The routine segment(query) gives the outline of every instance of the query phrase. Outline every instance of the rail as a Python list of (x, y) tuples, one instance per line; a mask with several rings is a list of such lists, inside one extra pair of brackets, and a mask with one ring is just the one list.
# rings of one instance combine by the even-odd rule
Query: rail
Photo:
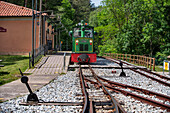
[[(170, 105), (166, 104), (165, 105), (165, 100), (166, 101), (170, 101), (170, 96), (165, 95), (160, 93), (155, 92), (140, 88), (133, 86), (132, 86), (125, 84), (120, 83), (108, 80), (96, 75), (98, 78), (99, 79), (105, 83), (103, 85), (108, 88), (108, 89), (113, 91), (115, 92), (119, 92), (126, 96), (130, 96), (135, 99), (145, 103), (149, 104), (153, 106), (159, 107), (164, 110), (167, 110), (169, 113), (170, 109)], [(129, 88), (128, 89), (142, 93), (145, 95), (154, 96), (160, 99), (161, 100), (163, 100), (164, 102), (162, 102), (148, 98), (149, 97), (142, 96), (135, 93), (133, 93), (129, 91), (121, 90), (123, 89), (121, 88), (125, 89)], [(99, 83), (91, 80), (92, 79), (87, 79), (86, 77), (86, 80), (94, 84), (98, 84)], [(118, 87), (120, 88), (117, 88)]]
[[(94, 111), (94, 105), (97, 103), (92, 101), (93, 100), (92, 98), (90, 102), (89, 97), (87, 90), (86, 92), (86, 89), (88, 86), (86, 82), (84, 82), (88, 79), (83, 75), (81, 66), (79, 63), (79, 69), (80, 83), (82, 88), (82, 92), (84, 97), (84, 101), (82, 113), (88, 113), (86, 112), (93, 113)], [(113, 97), (111, 94), (99, 79), (95, 72), (93, 70), (89, 64), (88, 66), (95, 79), (99, 82), (96, 83), (101, 86), (104, 92), (110, 100), (109, 107), (105, 109), (109, 109), (114, 111), (114, 113), (126, 113), (122, 107), (120, 105)], [(101, 101), (100, 104), (102, 103)]]
[(126, 113), (124, 110), (117, 101), (116, 101), (108, 90), (98, 77), (91, 67), (92, 66), (88, 65), (90, 70), (94, 77), (98, 82), (96, 83), (99, 83), (103, 90), (109, 97), (110, 98), (112, 103), (112, 107), (115, 109), (115, 113)]
[[(104, 86), (108, 88), (110, 90), (115, 92), (119, 92), (126, 96), (130, 96), (135, 99), (140, 101), (151, 105), (156, 107), (160, 107), (161, 109), (166, 110), (169, 112), (170, 110), (170, 105), (157, 101), (154, 100), (140, 95), (127, 91), (121, 89), (122, 87), (122, 86), (116, 85), (116, 86), (120, 88), (113, 87), (115, 86), (115, 84), (109, 83), (110, 84), (105, 83)], [(146, 95), (153, 95), (148, 93), (151, 93), (146, 91), (146, 90), (142, 90), (144, 91), (140, 91)], [(160, 97), (158, 97), (162, 99), (162, 100), (169, 100), (169, 97), (165, 95), (162, 96), (165, 96), (165, 99)], [(85, 79), (94, 84), (98, 84), (98, 83), (89, 79)], [(130, 90), (135, 90), (132, 88), (130, 88)], [(159, 94), (155, 96), (159, 96), (161, 95)], [(124, 86), (123, 87), (127, 88), (128, 87)], [(106, 79), (106, 81), (104, 80), (106, 83), (107, 81)]]
[(143, 93), (147, 95), (153, 95), (160, 99), (167, 101), (170, 101), (170, 96), (169, 96), (155, 92), (144, 89), (137, 87), (129, 85), (116, 82), (105, 79), (99, 76), (99, 79), (103, 81), (109, 83), (107, 84), (113, 85), (117, 87), (123, 88), (127, 89), (127, 88), (131, 90)]
[[(131, 70), (137, 73), (139, 73), (139, 74), (151, 79), (158, 82), (162, 84), (170, 87), (170, 83), (166, 82), (163, 80), (161, 80), (155, 77), (150, 76), (146, 74), (136, 70), (137, 69), (132, 68), (128, 68)], [(139, 68), (139, 70), (152, 74), (157, 76), (163, 79), (170, 80), (170, 78), (168, 77), (163, 76), (158, 74), (145, 69)], [(105, 58), (115, 63), (120, 64), (119, 61), (113, 60), (110, 58)], [(133, 64), (131, 64), (121, 61), (122, 63), (133, 66)], [(125, 69), (125, 68), (124, 67), (124, 69)], [(127, 69), (127, 68), (126, 67), (126, 69)]]
[(124, 54), (110, 53), (104, 53), (104, 56), (108, 56), (115, 59), (120, 60), (124, 60), (131, 63), (141, 65), (146, 67), (151, 69), (149, 70), (154, 70), (155, 72), (155, 58), (143, 56), (144, 55), (138, 55)]
[(46, 46), (42, 46), (36, 49), (34, 49), (34, 53), (35, 53), (33, 57), (32, 52), (33, 51), (29, 52), (29, 68), (33, 67), (35, 63), (36, 63), (40, 60), (38, 59), (41, 59), (43, 55), (45, 56), (46, 55), (48, 51), (48, 47), (45, 45)]
[(84, 99), (84, 104), (82, 113), (87, 113), (89, 108), (89, 102), (88, 93), (87, 93), (84, 80), (81, 68), (81, 65), (79, 65), (79, 72), (81, 84), (82, 90), (82, 92), (85, 98)]

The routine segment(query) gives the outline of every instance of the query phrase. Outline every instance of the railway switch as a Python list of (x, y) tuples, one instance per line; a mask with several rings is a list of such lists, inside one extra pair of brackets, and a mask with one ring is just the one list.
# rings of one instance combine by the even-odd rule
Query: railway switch
[(26, 84), (26, 86), (28, 89), (30, 93), (27, 98), (27, 103), (32, 102), (39, 102), (37, 95), (34, 93), (32, 91), (28, 83), (28, 77), (27, 76), (23, 76), (23, 74), (21, 70), (19, 69), (20, 72), (22, 76), (21, 81), (21, 82)]
[(124, 71), (123, 70), (123, 64), (121, 60), (120, 61), (119, 65), (121, 66), (122, 72), (120, 73), (120, 77), (121, 76), (125, 77), (126, 75)]
[(21, 81), (23, 83), (27, 83), (28, 81), (28, 77), (26, 76), (22, 76)]

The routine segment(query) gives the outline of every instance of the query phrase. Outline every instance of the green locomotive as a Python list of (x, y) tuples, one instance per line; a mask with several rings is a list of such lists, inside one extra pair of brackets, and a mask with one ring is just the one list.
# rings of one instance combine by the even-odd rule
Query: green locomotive
[(95, 32), (94, 31), (94, 27), (88, 25), (88, 23), (85, 23), (82, 19), (81, 23), (78, 23), (74, 28), (73, 26), (73, 30), (69, 32), (69, 33), (72, 38), (72, 47), (71, 62), (76, 62), (87, 63), (96, 62), (96, 53), (94, 53), (94, 36)]

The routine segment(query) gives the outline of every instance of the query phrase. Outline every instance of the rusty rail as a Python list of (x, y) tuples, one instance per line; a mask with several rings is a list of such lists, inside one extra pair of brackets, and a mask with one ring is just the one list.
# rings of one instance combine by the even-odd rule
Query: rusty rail
[(89, 104), (89, 99), (88, 94), (86, 90), (84, 79), (82, 72), (81, 65), (79, 65), (79, 72), (80, 80), (80, 84), (82, 88), (82, 92), (85, 98), (84, 97), (84, 102), (83, 109), (82, 113), (87, 113), (90, 107)]
[[(122, 93), (123, 94), (126, 96), (130, 96), (135, 99), (140, 100), (138, 101), (144, 102), (151, 105), (159, 107), (161, 107), (161, 109), (167, 110), (169, 113), (170, 109), (170, 105), (165, 104), (151, 99), (144, 97), (141, 96), (127, 91), (125, 91), (121, 89), (116, 88), (108, 84), (104, 84), (104, 86), (113, 91)], [(94, 84), (98, 84), (98, 83), (88, 79), (85, 79), (88, 81)]]
[(110, 93), (105, 86), (100, 80), (96, 74), (92, 69), (90, 65), (89, 64), (89, 68), (91, 72), (94, 76), (94, 78), (99, 82), (97, 84), (101, 86), (105, 93), (108, 95), (112, 102), (112, 106), (116, 112), (117, 113), (125, 113), (124, 109), (122, 108), (120, 104), (116, 101)]
[(145, 69), (141, 69), (140, 67), (140, 70), (144, 71), (151, 74), (155, 75), (161, 78), (166, 80), (170, 80), (170, 77), (168, 77), (161, 75), (157, 73), (155, 73)]
[[(136, 66), (132, 64), (122, 61), (123, 63), (131, 66), (135, 66), (134, 70), (135, 69), (139, 69), (146, 72), (157, 76), (161, 78), (166, 80), (170, 80), (170, 77), (167, 77), (159, 74), (151, 71), (143, 68), (139, 68)], [(115, 63), (119, 64), (119, 63), (114, 61)], [(126, 67), (126, 69), (127, 69), (127, 68)]]
[(132, 86), (120, 83), (111, 81), (98, 76), (98, 78), (105, 82), (108, 82), (110, 85), (123, 88), (127, 88), (138, 92), (141, 92), (148, 95), (153, 95), (160, 99), (167, 101), (170, 101), (170, 96), (165, 95), (151, 91), (144, 89)]
[[(126, 62), (122, 61), (123, 63), (131, 66), (135, 66), (134, 70), (135, 69), (139, 69), (146, 72), (157, 76), (161, 78), (166, 80), (170, 80), (170, 77), (167, 77), (159, 74), (146, 69), (142, 68), (136, 68), (138, 67), (134, 65)], [(120, 63), (113, 61), (118, 64)]]
[(170, 83), (168, 83), (159, 79), (156, 78), (143, 73), (133, 69), (130, 69), (133, 71), (137, 73), (139, 73), (139, 74), (151, 79), (160, 83), (169, 87), (170, 87)]
[[(170, 87), (170, 83), (168, 83), (159, 79), (156, 78), (143, 73), (131, 68), (131, 70), (144, 76), (158, 82), (162, 84)], [(140, 70), (153, 74), (161, 78), (161, 79), (165, 79), (170, 80), (170, 78), (169, 77), (165, 77), (164, 75), (164, 77), (161, 75), (153, 73), (155, 72), (150, 72), (147, 70), (141, 68)], [(115, 59), (104, 57), (105, 58), (115, 63), (119, 64), (119, 62), (114, 60)], [(123, 63), (129, 65), (133, 65), (128, 63), (122, 61)]]
[[(84, 96), (84, 100), (83, 109), (82, 113), (88, 113), (86, 112), (93, 113), (94, 111), (94, 104), (92, 100), (90, 101), (89, 102), (88, 92), (86, 91), (86, 87), (88, 87), (86, 83), (87, 82), (84, 82), (86, 78), (82, 73), (81, 65), (79, 65), (79, 69), (80, 81), (82, 82), (80, 82), (82, 89), (83, 94)], [(112, 110), (116, 113), (126, 113), (123, 109), (122, 111), (123, 107), (122, 109), (120, 105), (119, 109), (118, 106), (119, 105), (109, 92), (104, 86), (100, 80), (99, 79), (95, 77), (93, 78), (96, 78), (96, 79), (102, 88), (105, 94), (108, 95), (111, 100), (111, 104), (112, 102), (111, 106), (113, 106), (107, 109), (114, 109)], [(96, 73), (91, 72), (94, 74)]]

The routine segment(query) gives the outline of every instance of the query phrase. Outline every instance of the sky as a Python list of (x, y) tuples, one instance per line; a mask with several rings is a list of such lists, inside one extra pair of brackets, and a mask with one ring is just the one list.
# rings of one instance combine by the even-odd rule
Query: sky
[(103, 0), (91, 0), (93, 4), (94, 3), (95, 3), (95, 7), (96, 6), (100, 5), (100, 2)]

